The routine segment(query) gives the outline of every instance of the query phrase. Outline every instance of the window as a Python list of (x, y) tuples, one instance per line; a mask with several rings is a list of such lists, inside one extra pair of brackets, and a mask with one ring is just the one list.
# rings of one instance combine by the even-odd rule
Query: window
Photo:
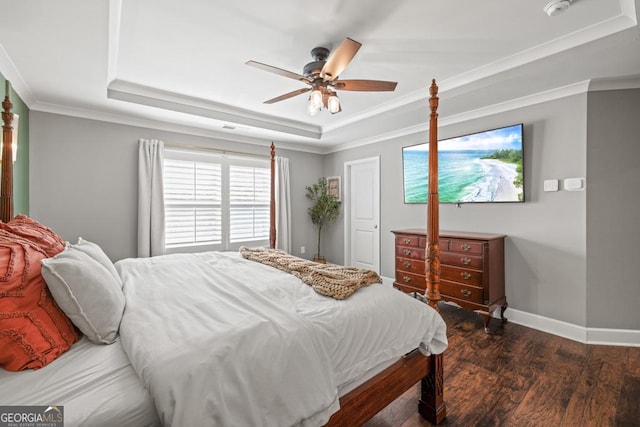
[(270, 192), (270, 174), (269, 161), (265, 159), (217, 154), (193, 151), (166, 149), (164, 164), (164, 182), (166, 242), (167, 252), (179, 252), (196, 250), (235, 250), (244, 245), (267, 245), (269, 236)]

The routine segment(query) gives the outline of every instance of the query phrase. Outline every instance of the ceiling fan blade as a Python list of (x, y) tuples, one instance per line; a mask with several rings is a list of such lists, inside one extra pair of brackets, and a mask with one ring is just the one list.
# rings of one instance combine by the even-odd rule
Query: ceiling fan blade
[(271, 72), (282, 76), (301, 81), (310, 85), (310, 81), (305, 77), (299, 74), (282, 69), (272, 66), (251, 60), (246, 62), (246, 65), (252, 66), (261, 69), (265, 71)]
[(269, 100), (265, 101), (264, 100), (264, 104), (271, 104), (293, 97), (302, 94), (311, 90), (311, 88), (303, 88), (285, 94)]
[(321, 75), (324, 81), (331, 81), (337, 78), (352, 60), (362, 45), (360, 43), (349, 38), (346, 38), (330, 56), (327, 60), (321, 71)]
[(336, 90), (357, 91), (394, 91), (397, 85), (397, 82), (386, 81), (370, 80), (340, 80), (335, 82), (334, 86)]

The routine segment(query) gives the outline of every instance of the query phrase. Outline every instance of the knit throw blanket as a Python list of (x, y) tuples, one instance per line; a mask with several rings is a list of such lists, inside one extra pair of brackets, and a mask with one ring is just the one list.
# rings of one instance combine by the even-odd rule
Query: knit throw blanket
[(342, 266), (322, 264), (292, 256), (281, 250), (272, 249), (240, 247), (240, 253), (246, 259), (262, 263), (294, 275), (313, 288), (317, 293), (340, 300), (347, 298), (360, 288), (375, 283), (382, 283), (380, 276), (374, 271)]

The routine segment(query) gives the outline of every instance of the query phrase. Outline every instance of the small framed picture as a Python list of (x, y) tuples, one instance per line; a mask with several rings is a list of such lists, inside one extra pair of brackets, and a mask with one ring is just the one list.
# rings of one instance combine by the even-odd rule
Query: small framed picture
[(341, 177), (339, 176), (334, 176), (330, 177), (325, 178), (327, 179), (328, 193), (333, 196), (339, 201), (341, 201)]

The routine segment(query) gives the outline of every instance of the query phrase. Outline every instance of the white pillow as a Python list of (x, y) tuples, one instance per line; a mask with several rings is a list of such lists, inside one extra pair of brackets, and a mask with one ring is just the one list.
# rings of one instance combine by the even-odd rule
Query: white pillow
[(79, 329), (93, 342), (99, 344), (111, 344), (116, 339), (125, 304), (125, 299), (120, 284), (104, 266), (82, 251), (68, 246), (64, 251), (53, 257), (42, 260), (42, 274), (53, 297), (60, 308)]
[(77, 244), (68, 244), (72, 247), (81, 251), (85, 253), (105, 267), (114, 277), (115, 280), (119, 283), (122, 289), (122, 282), (120, 277), (111, 260), (104, 252), (98, 244), (88, 241), (79, 236)]

